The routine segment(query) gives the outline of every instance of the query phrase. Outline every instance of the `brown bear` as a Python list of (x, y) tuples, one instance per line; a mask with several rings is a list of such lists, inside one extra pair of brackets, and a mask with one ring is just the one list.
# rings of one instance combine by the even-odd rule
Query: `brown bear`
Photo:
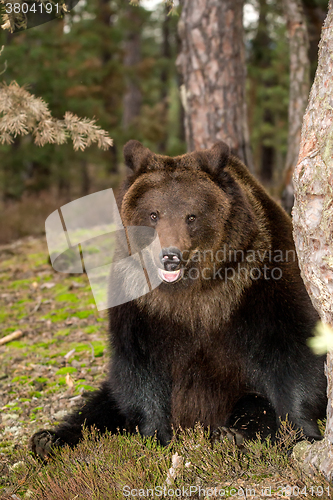
[(123, 185), (119, 207), (124, 226), (149, 226), (157, 231), (162, 251), (152, 257), (160, 285), (141, 297), (109, 309), (111, 356), (109, 373), (102, 387), (94, 393), (84, 406), (71, 414), (54, 430), (41, 430), (32, 437), (32, 451), (44, 458), (52, 447), (65, 444), (74, 445), (81, 439), (83, 425), (113, 432), (124, 429), (147, 436), (156, 434), (162, 444), (167, 444), (172, 436), (172, 428), (193, 427), (197, 421), (213, 431), (221, 427), (238, 429), (245, 438), (253, 438), (258, 431), (264, 437), (277, 431), (280, 420), (287, 418), (310, 439), (321, 439), (316, 420), (325, 416), (326, 402), (326, 378), (324, 374), (324, 358), (313, 354), (307, 344), (318, 318), (301, 279), (294, 246), (290, 219), (222, 141), (211, 148), (172, 158), (155, 154), (136, 141), (129, 141), (124, 148), (125, 161), (131, 172)]

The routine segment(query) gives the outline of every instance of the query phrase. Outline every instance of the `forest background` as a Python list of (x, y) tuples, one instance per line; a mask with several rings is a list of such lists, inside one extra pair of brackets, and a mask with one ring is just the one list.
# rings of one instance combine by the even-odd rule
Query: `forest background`
[[(7, 243), (23, 236), (43, 234), (45, 218), (55, 209), (67, 202), (93, 192), (110, 187), (116, 188), (124, 174), (122, 147), (131, 138), (137, 139), (156, 152), (173, 156), (186, 152), (183, 110), (180, 97), (181, 78), (177, 72), (176, 59), (181, 47), (176, 27), (179, 19), (176, 5), (172, 15), (164, 2), (158, 3), (148, 0), (137, 7), (121, 0), (82, 0), (64, 17), (30, 29), (14, 33), (4, 30), (0, 31), (0, 46), (4, 46), (0, 60), (1, 79), (8, 85), (14, 80), (32, 94), (45, 100), (54, 118), (62, 119), (66, 111), (97, 120), (97, 124), (107, 131), (113, 140), (113, 146), (104, 152), (94, 145), (83, 151), (74, 151), (72, 144), (36, 146), (30, 135), (17, 136), (11, 145), (0, 145), (0, 243)], [(288, 34), (281, 2), (274, 0), (247, 0), (244, 7), (244, 20), (246, 43), (247, 82), (246, 86), (248, 119), (255, 173), (276, 199), (280, 199), (287, 181), (284, 173), (288, 139), (289, 60)], [(327, 0), (303, 0), (310, 41), (311, 81), (315, 73), (321, 28), (327, 11)]]

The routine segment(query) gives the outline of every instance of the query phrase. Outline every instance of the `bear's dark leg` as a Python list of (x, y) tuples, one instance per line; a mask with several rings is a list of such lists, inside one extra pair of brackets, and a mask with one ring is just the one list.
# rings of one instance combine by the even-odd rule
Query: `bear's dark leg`
[(276, 413), (273, 407), (267, 399), (257, 394), (247, 394), (241, 398), (236, 404), (230, 417), (227, 422), (227, 427), (236, 429), (242, 433), (245, 439), (256, 439), (258, 434), (259, 434), (262, 440), (269, 436), (274, 437), (278, 429)]
[[(280, 364), (279, 371), (267, 373), (262, 375), (262, 380), (269, 380), (266, 389), (269, 395), (270, 401), (275, 410), (278, 420), (288, 420), (295, 429), (301, 429), (307, 440), (314, 441), (322, 439), (316, 420), (325, 418), (327, 402), (326, 395), (326, 378), (324, 374), (323, 366), (320, 366), (321, 361), (312, 357), (307, 359), (305, 354), (302, 359), (303, 363), (300, 367), (295, 359), (293, 366)], [(305, 371), (304, 365), (309, 368)]]
[(321, 440), (322, 436), (320, 433), (317, 420), (325, 418), (325, 406), (322, 412), (314, 411), (315, 406), (313, 403), (312, 407), (308, 406), (307, 401), (299, 405), (296, 397), (288, 403), (287, 399), (285, 399), (282, 404), (277, 404), (276, 406), (278, 415), (280, 420), (284, 420), (287, 419), (291, 424), (294, 429), (300, 429), (307, 440), (312, 441), (310, 442)]
[(83, 426), (90, 428), (93, 426), (102, 433), (107, 430), (111, 432), (117, 432), (118, 429), (123, 430), (125, 427), (126, 421), (117, 408), (116, 403), (108, 386), (105, 383), (98, 391), (94, 392), (81, 408), (70, 414), (62, 421), (60, 425), (53, 430), (41, 430), (33, 435), (30, 442), (30, 446), (33, 453), (43, 459), (49, 455), (53, 448), (65, 445), (75, 446), (81, 440)]

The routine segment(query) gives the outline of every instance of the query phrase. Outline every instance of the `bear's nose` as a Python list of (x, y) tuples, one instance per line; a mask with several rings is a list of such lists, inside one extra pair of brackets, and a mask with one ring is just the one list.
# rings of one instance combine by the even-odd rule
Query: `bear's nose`
[(182, 256), (181, 252), (178, 248), (174, 247), (169, 247), (167, 248), (163, 248), (160, 253), (160, 260), (165, 270), (170, 271), (174, 271), (180, 268), (180, 265)]

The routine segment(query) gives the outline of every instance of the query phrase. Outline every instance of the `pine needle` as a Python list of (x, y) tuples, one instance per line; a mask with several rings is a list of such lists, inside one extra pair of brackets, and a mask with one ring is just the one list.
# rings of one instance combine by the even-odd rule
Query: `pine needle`
[(14, 80), (8, 86), (5, 82), (0, 84), (0, 144), (9, 144), (13, 143), (13, 139), (19, 135), (25, 135), (30, 134), (34, 137), (34, 141), (37, 146), (43, 146), (48, 143), (53, 144), (64, 144), (68, 139), (72, 140), (74, 150), (82, 150), (96, 142), (99, 149), (107, 150), (113, 143), (107, 132), (96, 125), (96, 120), (85, 118), (81, 118), (70, 112), (66, 112), (63, 120), (59, 120), (52, 117), (50, 110), (44, 100), (29, 93), (27, 89), (18, 85)]

